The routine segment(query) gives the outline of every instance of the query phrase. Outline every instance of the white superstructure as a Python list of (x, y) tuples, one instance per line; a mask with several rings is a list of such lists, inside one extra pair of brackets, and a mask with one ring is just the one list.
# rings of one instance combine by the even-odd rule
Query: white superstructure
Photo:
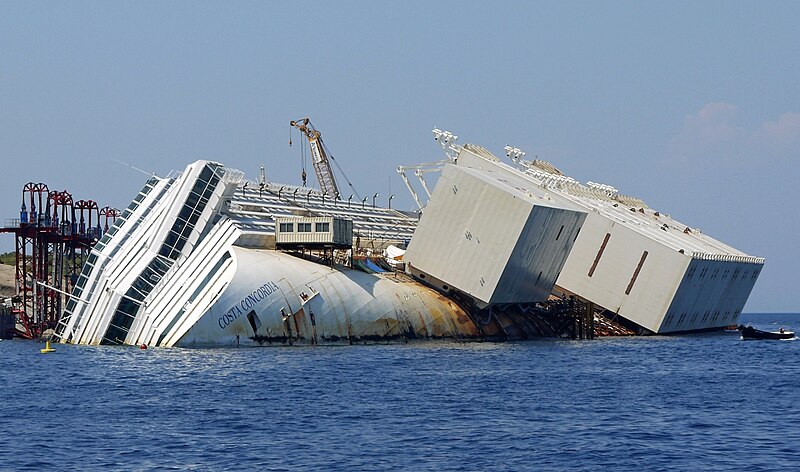
[[(663, 333), (707, 330), (735, 324), (763, 266), (765, 259), (748, 255), (647, 206), (641, 199), (622, 195), (612, 186), (589, 182), (584, 185), (565, 175), (549, 163), (541, 161), (522, 161), (520, 155), (512, 156), (516, 167), (504, 163), (480, 146), (467, 144), (459, 147), (454, 165), (496, 173), (525, 180), (524, 188), (546, 192), (553, 198), (565, 199), (588, 214), (561, 272), (556, 281), (556, 294), (573, 295), (597, 305), (634, 323), (641, 332)], [(517, 149), (508, 148), (510, 154)]]
[(440, 178), (404, 257), (409, 273), (444, 292), (457, 291), (470, 297), (480, 309), (492, 304), (529, 303), (547, 300), (586, 216), (585, 212), (564, 199), (557, 200), (538, 188), (528, 189), (524, 180), (517, 176), (447, 164)]

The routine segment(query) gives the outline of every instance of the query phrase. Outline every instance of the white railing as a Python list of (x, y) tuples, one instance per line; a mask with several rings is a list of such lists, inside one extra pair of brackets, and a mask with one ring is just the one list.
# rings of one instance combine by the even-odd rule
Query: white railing
[(761, 257), (727, 254), (717, 254), (698, 252), (692, 252), (692, 258), (702, 260), (707, 260), (723, 262), (737, 262), (741, 263), (764, 264), (765, 259)]

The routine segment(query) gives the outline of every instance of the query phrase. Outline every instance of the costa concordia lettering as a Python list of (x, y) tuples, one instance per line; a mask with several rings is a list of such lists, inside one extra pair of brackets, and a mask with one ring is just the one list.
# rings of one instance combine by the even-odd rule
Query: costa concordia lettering
[[(449, 338), (461, 340), (512, 339), (564, 334), (543, 315), (547, 300), (568, 300), (585, 307), (590, 317), (618, 318), (632, 331), (642, 334), (709, 330), (735, 324), (765, 260), (745, 254), (646, 206), (641, 200), (620, 195), (612, 186), (578, 183), (543, 161), (523, 161), (515, 154), (507, 165), (483, 147), (468, 144), (458, 147), (451, 141), (441, 166), (442, 175), (420, 215), (338, 198), (306, 188), (245, 179), (242, 172), (208, 160), (191, 163), (181, 174), (151, 178), (89, 255), (53, 337), (62, 343), (168, 346), (219, 346), (281, 344), (343, 344)], [(339, 241), (323, 259), (309, 258), (310, 239), (341, 223), (352, 230), (351, 241)], [(375, 258), (388, 246), (407, 246), (401, 270), (383, 270)], [(288, 249), (275, 238), (294, 227), (303, 243)]]

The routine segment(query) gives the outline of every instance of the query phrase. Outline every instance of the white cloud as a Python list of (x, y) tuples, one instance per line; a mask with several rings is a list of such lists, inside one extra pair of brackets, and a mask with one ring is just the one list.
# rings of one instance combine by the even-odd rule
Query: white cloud
[(739, 109), (734, 105), (722, 102), (713, 102), (706, 105), (702, 108), (694, 115), (689, 115), (686, 120), (693, 122), (706, 125), (713, 124), (720, 121), (734, 118)]
[(787, 156), (800, 153), (800, 113), (786, 112), (774, 121), (767, 121), (753, 128), (749, 128), (737, 125), (736, 121), (740, 110), (734, 105), (722, 102), (707, 103), (694, 114), (686, 116), (681, 131), (670, 140), (669, 147), (670, 160), (686, 163), (733, 161), (748, 160), (756, 157), (760, 160), (780, 160)]
[(761, 132), (764, 140), (775, 145), (788, 145), (797, 144), (800, 139), (800, 113), (788, 112), (781, 115), (777, 121), (766, 122), (762, 125)]

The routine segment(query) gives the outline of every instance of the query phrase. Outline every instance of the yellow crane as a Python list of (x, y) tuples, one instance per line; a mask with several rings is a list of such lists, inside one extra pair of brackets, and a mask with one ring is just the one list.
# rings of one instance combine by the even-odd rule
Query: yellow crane
[(308, 139), (312, 161), (322, 193), (335, 198), (339, 195), (339, 190), (327, 155), (321, 137), (321, 133), (313, 127), (308, 117), (290, 121), (290, 126), (298, 129)]

